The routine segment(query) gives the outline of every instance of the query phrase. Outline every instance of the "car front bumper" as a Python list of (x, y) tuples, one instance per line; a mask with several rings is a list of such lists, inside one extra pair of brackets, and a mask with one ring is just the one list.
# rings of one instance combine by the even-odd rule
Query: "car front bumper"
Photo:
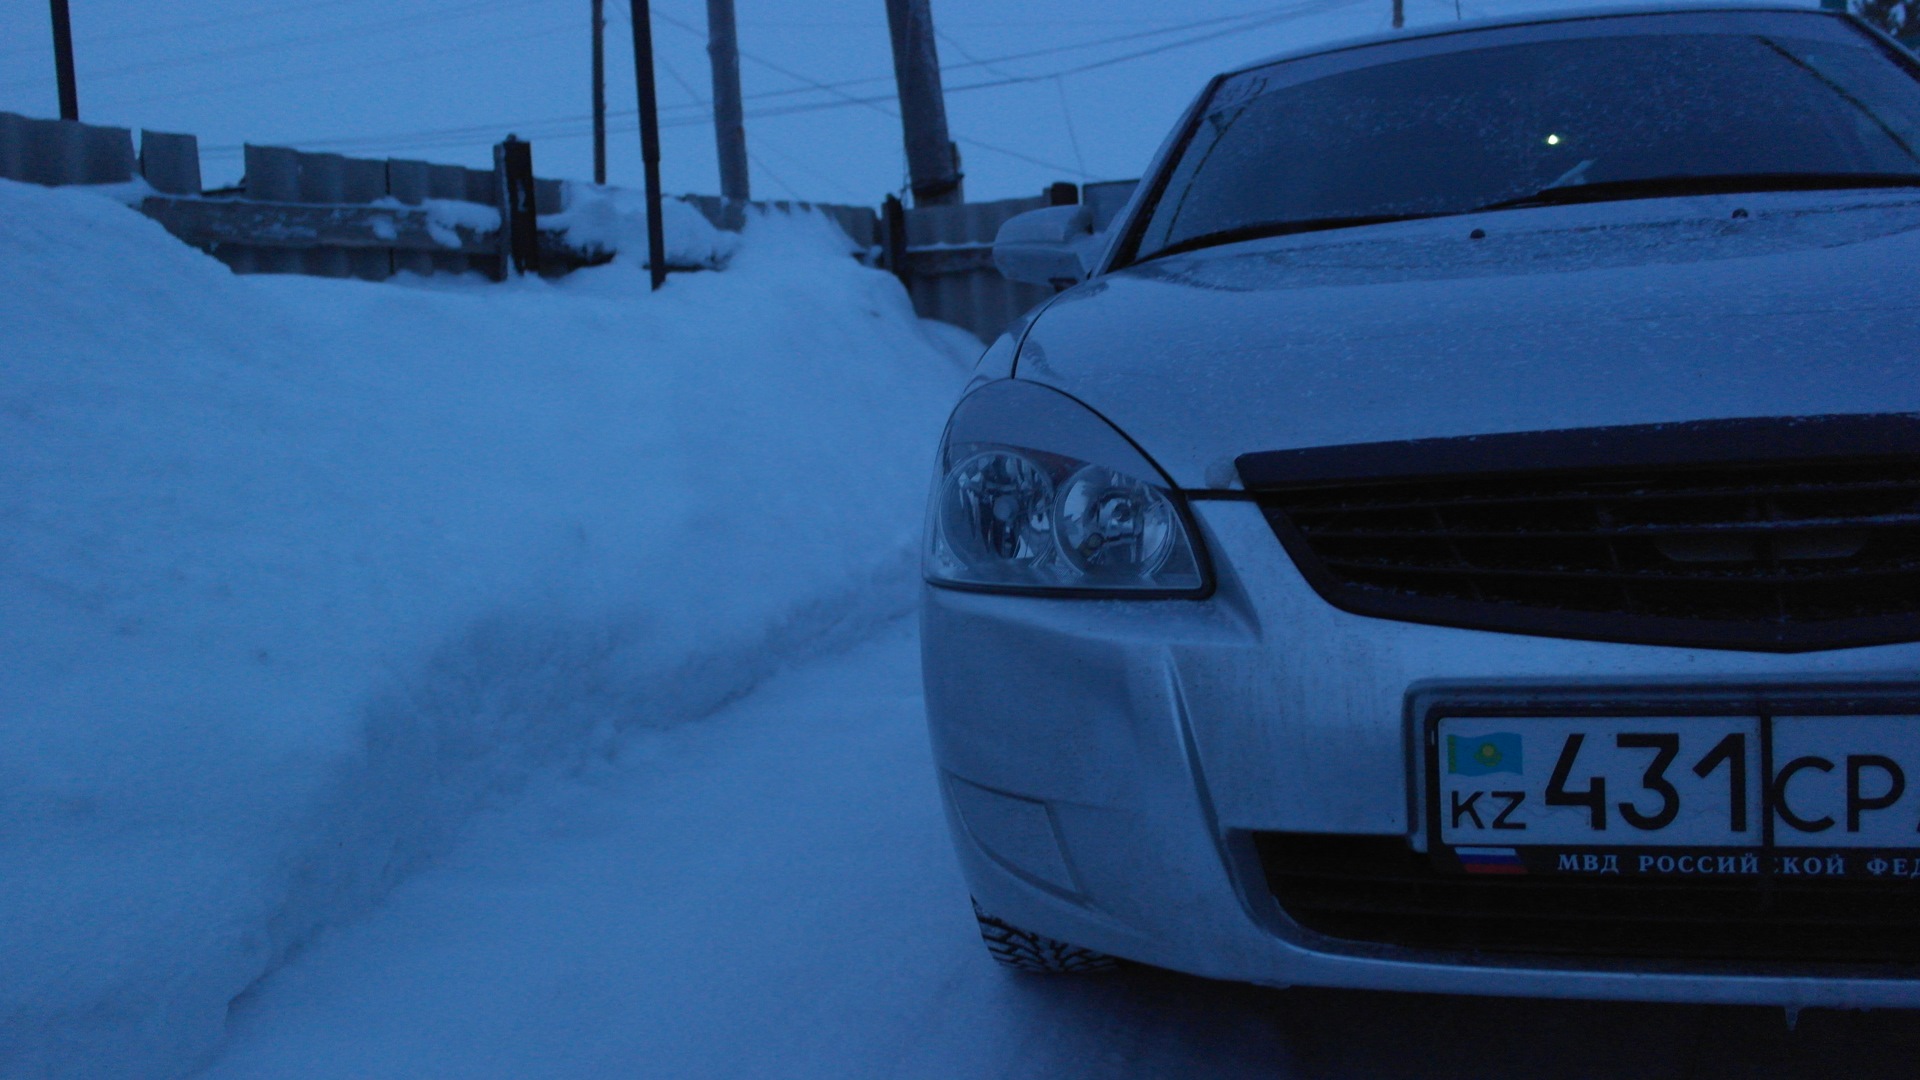
[(1424, 701), (1457, 693), (1618, 694), (1623, 688), (1677, 697), (1817, 686), (1873, 691), (1912, 687), (1920, 673), (1920, 644), (1786, 655), (1597, 643), (1428, 626), (1348, 615), (1324, 602), (1299, 575), (1256, 506), (1244, 501), (1203, 501), (1193, 507), (1219, 583), (1212, 597), (1197, 601), (1061, 600), (926, 589), (922, 608), (924, 676), (935, 760), (963, 871), (982, 907), (1016, 925), (1085, 947), (1204, 976), (1272, 985), (1309, 985), (1456, 993), (1845, 1007), (1920, 1006), (1920, 970), (1758, 963), (1741, 964), (1449, 952), (1334, 941), (1295, 925), (1269, 891), (1250, 836), (1263, 832), (1421, 837), (1419, 724)]

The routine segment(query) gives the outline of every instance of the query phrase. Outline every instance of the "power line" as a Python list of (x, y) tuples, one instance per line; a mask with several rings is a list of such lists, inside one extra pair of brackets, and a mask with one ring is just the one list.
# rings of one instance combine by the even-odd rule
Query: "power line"
[(1098, 179), (1092, 174), (1063, 164), (1055, 163), (974, 138), (953, 134), (954, 141), (972, 147), (985, 150), (1061, 173), (1073, 174), (1084, 180)]
[(656, 63), (667, 72), (669, 76), (689, 97), (695, 104), (706, 104), (703, 100), (699, 98), (698, 92), (691, 82), (684, 77), (668, 62), (661, 58), (656, 58)]
[[(1361, 0), (1309, 0), (1282, 12), (1241, 25), (1071, 67), (1026, 75), (1012, 75), (990, 80), (947, 87), (947, 94), (1044, 81), (1118, 65), (1250, 30), (1259, 29), (1291, 18), (1351, 5)], [(840, 94), (842, 102), (815, 103), (778, 110), (770, 110), (759, 115), (785, 115), (792, 112), (811, 111), (821, 107), (839, 107), (845, 104), (864, 104), (892, 100), (888, 95), (857, 98)], [(1037, 54), (1029, 53), (994, 59), (994, 63)], [(832, 89), (832, 84), (815, 84), (817, 89)]]
[[(1163, 26), (1154, 29), (985, 58), (972, 57), (965, 63), (942, 65), (943, 73), (978, 68), (988, 69), (1006, 62), (1060, 54), (1167, 34), (1258, 18), (1258, 24), (1233, 29), (1254, 29), (1271, 21), (1276, 14), (1292, 14), (1297, 3), (1274, 5), (1259, 10)], [(372, 136), (347, 136), (298, 140), (302, 145), (317, 147), (370, 146), (464, 134), (497, 133), (502, 127), (518, 131), (543, 123), (570, 122), (590, 118), (584, 114), (507, 123), (495, 123)], [(825, 83), (789, 74), (804, 85), (744, 95), (750, 101), (842, 90), (851, 87), (891, 81), (891, 74)], [(842, 93), (836, 101), (803, 103), (749, 113), (749, 118), (768, 118), (842, 107), (852, 104), (876, 104), (892, 100), (892, 93), (856, 99)], [(1031, 76), (1005, 75), (994, 81), (948, 87), (949, 94), (1053, 78), (1055, 71)], [(693, 117), (663, 121), (665, 127), (710, 122), (709, 112)], [(690, 103), (668, 109), (709, 108), (711, 103), (695, 92)], [(636, 113), (634, 109), (610, 111), (609, 118), (632, 118)], [(625, 19), (625, 13), (614, 7), (609, 15)], [(159, 96), (144, 98), (130, 104), (165, 99)], [(238, 150), (237, 146), (210, 148), (210, 150)], [(381, 66), (405, 60), (376, 62)], [(450, 145), (480, 145), (476, 141)], [(352, 68), (335, 68), (331, 71), (356, 70)], [(678, 26), (688, 29), (683, 21)]]
[[(971, 52), (959, 41), (942, 28), (935, 28), (935, 33), (938, 38), (952, 47), (975, 66), (979, 66), (990, 74), (1009, 78), (1014, 74), (1001, 68), (994, 66), (998, 61), (982, 60)], [(950, 69), (943, 64), (943, 72)]]
[[(534, 41), (574, 31), (576, 26), (556, 26), (532, 30), (520, 29), (508, 34), (467, 41), (426, 51), (414, 50), (398, 56), (296, 72), (239, 83), (204, 84), (130, 99), (110, 99), (117, 109), (124, 110), (140, 105), (188, 98), (205, 94), (255, 88), (397, 66), (416, 64), (419, 60), (471, 52), (477, 48), (501, 43)], [(514, 124), (476, 125), (469, 130), (496, 130), (502, 126), (511, 129)]]
[[(316, 0), (316, 2), (249, 11), (234, 15), (93, 35), (81, 35), (81, 43), (90, 47), (97, 44), (153, 37), (190, 30), (203, 29), (282, 15), (294, 12), (303, 13), (355, 3), (361, 3), (365, 0)], [(30, 45), (0, 49), (0, 56), (22, 55), (42, 52), (43, 45)]]
[[(115, 79), (167, 69), (192, 66), (310, 45), (357, 39), (369, 33), (403, 28), (502, 10), (540, 5), (544, 0), (483, 0), (379, 22), (358, 24), (340, 28), (338, 33), (283, 38), (149, 61), (118, 68), (87, 72), (90, 80)], [(29, 85), (38, 80), (14, 80), (0, 84), (0, 88)]]
[[(862, 197), (850, 191), (838, 180), (813, 168), (801, 160), (779, 150), (763, 137), (755, 136), (762, 152), (772, 154), (788, 165), (834, 189), (851, 203), (863, 202)], [(793, 190), (790, 186), (782, 182), (781, 186)], [(806, 201), (804, 197), (796, 195), (796, 198)]]
[(778, 173), (773, 170), (758, 156), (749, 149), (746, 154), (753, 165), (787, 192), (794, 200), (804, 202), (809, 200), (784, 180)]
[[(1159, 45), (1151, 48), (1058, 70), (1019, 76), (1013, 76), (947, 87), (945, 92), (950, 94), (1038, 82), (1110, 67), (1269, 25), (1290, 17), (1349, 5), (1360, 0), (1320, 0), (1300, 5), (1293, 10), (1265, 18), (1252, 23)], [(819, 83), (754, 58), (765, 66), (809, 84), (813, 89), (833, 92), (839, 101), (805, 103), (763, 110), (750, 115), (761, 117), (788, 115), (856, 105), (874, 108), (890, 116), (894, 115), (879, 104), (893, 99), (891, 94), (857, 97), (840, 91), (834, 84)]]
[[(665, 70), (670, 78), (695, 102), (700, 102), (697, 91), (691, 82), (687, 79), (663, 57), (656, 55), (656, 64)], [(749, 149), (747, 155), (750, 163), (759, 169), (797, 200), (804, 200), (803, 196)]]
[[(1252, 29), (1269, 21), (1266, 17), (1277, 14), (1292, 14), (1293, 4), (1280, 4), (1253, 11), (1162, 26), (1153, 29), (1031, 50), (984, 59), (970, 58), (968, 62), (942, 65), (942, 74), (1014, 61), (1061, 54), (1182, 32), (1203, 27), (1253, 20), (1259, 21), (1237, 29)], [(839, 89), (893, 81), (890, 74), (755, 93), (747, 96), (750, 100), (810, 93), (826, 88)]]
[(955, 70), (1052, 55), (1178, 33), (1210, 26), (1218, 26), (1229, 23), (1248, 23), (1244, 26), (1236, 26), (1226, 32), (1257, 28), (1281, 17), (1292, 15), (1298, 3), (1283, 3), (1250, 12), (1214, 17), (1066, 45), (1036, 49), (953, 66)]
[[(1086, 170), (1086, 163), (1079, 144), (1066, 98), (1063, 79), (1056, 75), (1055, 82), (1070, 143), (1078, 167), (1077, 171), (1084, 178), (1091, 178), (1092, 174)], [(965, 57), (990, 74), (1009, 79), (1022, 78), (990, 61), (983, 61), (968, 50), (963, 44), (946, 32), (936, 28), (935, 34)]]
[(1070, 146), (1084, 175), (1086, 165), (1073, 120), (1071, 108), (1066, 95), (1064, 76), (1056, 76), (1053, 80), (1061, 106), (1062, 114), (1069, 139)]
[[(1057, 71), (1004, 80), (999, 85), (1025, 82), (1032, 82), (1078, 74), (1157, 55), (1174, 50), (1259, 28), (1307, 13), (1309, 9), (1328, 10), (1353, 3), (1359, 0), (1323, 0), (1319, 3), (1300, 4), (1297, 8), (1243, 25), (1236, 26), (1159, 45), (1150, 48)], [(975, 84), (974, 88), (983, 88), (989, 84)]]
[[(833, 94), (847, 104), (860, 105), (894, 119), (899, 119), (899, 114), (878, 103), (886, 98), (858, 98), (754, 54), (741, 50), (741, 56), (775, 72)], [(955, 142), (998, 153), (1047, 168), (1065, 172), (1075, 172), (1087, 179), (1092, 177), (1088, 174), (1002, 147), (955, 133), (951, 136)], [(655, 14), (670, 25), (699, 36), (699, 32), (685, 22), (663, 14)]]
[[(849, 103), (872, 106), (872, 99), (859, 99), (845, 93), (836, 88), (792, 71), (752, 53), (742, 50), (741, 56), (786, 77), (806, 84), (814, 89), (831, 93)], [(704, 40), (704, 33), (690, 24), (665, 13), (655, 12), (654, 16), (662, 21), (695, 37)]]
[[(1242, 32), (1263, 28), (1286, 19), (1347, 6), (1360, 0), (1309, 0), (1264, 8), (1255, 19), (1246, 14), (1205, 19), (1149, 31), (995, 57), (949, 66), (950, 70), (1001, 64), (1009, 61), (1056, 54), (1233, 21), (1233, 26), (1054, 71), (1003, 77), (946, 88), (950, 94), (1044, 81), (1130, 62)], [(297, 141), (303, 146), (334, 149), (369, 148), (402, 144), (411, 149), (444, 148), (491, 144), (503, 127), (550, 140), (584, 137), (591, 132), (568, 127), (591, 118), (583, 115), (524, 121), (517, 124), (491, 124), (386, 135)], [(802, 84), (801, 88), (747, 95), (752, 99), (820, 92), (832, 94), (835, 100), (796, 103), (748, 112), (748, 119), (761, 119), (858, 106), (898, 119), (883, 103), (893, 100), (891, 94), (860, 96), (844, 93), (844, 87), (882, 81), (884, 77), (824, 83), (753, 55), (743, 53), (747, 58)], [(1093, 178), (1089, 173), (974, 139), (956, 137), (956, 141), (1058, 171)], [(663, 128), (708, 123), (711, 115), (693, 115), (662, 121)], [(699, 31), (683, 21), (656, 12), (656, 17), (698, 37)], [(205, 154), (230, 155), (239, 152), (239, 146), (207, 147)], [(627, 118), (636, 114), (630, 109), (609, 112), (609, 118)], [(693, 105), (707, 106), (696, 94)]]

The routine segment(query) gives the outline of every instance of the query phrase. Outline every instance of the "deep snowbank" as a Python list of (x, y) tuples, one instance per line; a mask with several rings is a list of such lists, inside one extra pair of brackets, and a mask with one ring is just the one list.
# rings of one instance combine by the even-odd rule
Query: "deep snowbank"
[(789, 657), (905, 610), (912, 595), (912, 549), (934, 437), (961, 375), (959, 335), (919, 324), (895, 282), (846, 258), (844, 238), (814, 219), (755, 221), (726, 273), (680, 276), (652, 297), (630, 265), (605, 267), (558, 283), (373, 285), (302, 278), (239, 278), (104, 197), (0, 183), (0, 790), (0, 1075), (173, 1075), (198, 1061), (219, 1039), (228, 1002), (322, 925), (353, 915), (446, 841), (472, 811), (528, 776), (605, 750), (618, 727), (693, 717), (747, 688)]

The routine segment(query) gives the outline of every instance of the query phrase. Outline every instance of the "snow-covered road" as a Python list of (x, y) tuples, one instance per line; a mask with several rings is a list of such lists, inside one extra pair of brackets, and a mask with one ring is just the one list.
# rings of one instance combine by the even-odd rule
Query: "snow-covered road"
[(1503, 1001), (1235, 987), (1135, 968), (1107, 977), (1062, 980), (1001, 973), (980, 951), (934, 795), (920, 713), (916, 642), (909, 624), (897, 624), (865, 646), (777, 677), (706, 722), (628, 735), (615, 758), (583, 775), (546, 781), (508, 808), (482, 816), (453, 855), (406, 882), (371, 919), (328, 934), (235, 1006), (229, 1048), (207, 1077), (453, 1077), (1349, 1077), (1912, 1075), (1920, 1044), (1910, 1014), (1806, 1014), (1790, 1036), (1777, 1010)]

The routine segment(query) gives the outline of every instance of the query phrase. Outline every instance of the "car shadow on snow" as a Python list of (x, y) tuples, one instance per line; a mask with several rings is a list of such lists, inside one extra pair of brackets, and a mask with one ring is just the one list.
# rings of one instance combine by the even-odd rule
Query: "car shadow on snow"
[(1105, 978), (1081, 980), (1030, 979), (1019, 995), (1056, 1023), (1079, 1025), (1099, 1051), (1082, 1059), (1085, 1075), (1326, 1078), (1383, 1080), (1484, 1080), (1495, 1077), (1601, 1078), (1789, 1077), (1910, 1078), (1920, 1074), (1920, 1011), (1804, 1009), (1791, 1029), (1781, 1008), (1539, 1000), (1316, 989), (1280, 990), (1217, 982), (1131, 965)]

